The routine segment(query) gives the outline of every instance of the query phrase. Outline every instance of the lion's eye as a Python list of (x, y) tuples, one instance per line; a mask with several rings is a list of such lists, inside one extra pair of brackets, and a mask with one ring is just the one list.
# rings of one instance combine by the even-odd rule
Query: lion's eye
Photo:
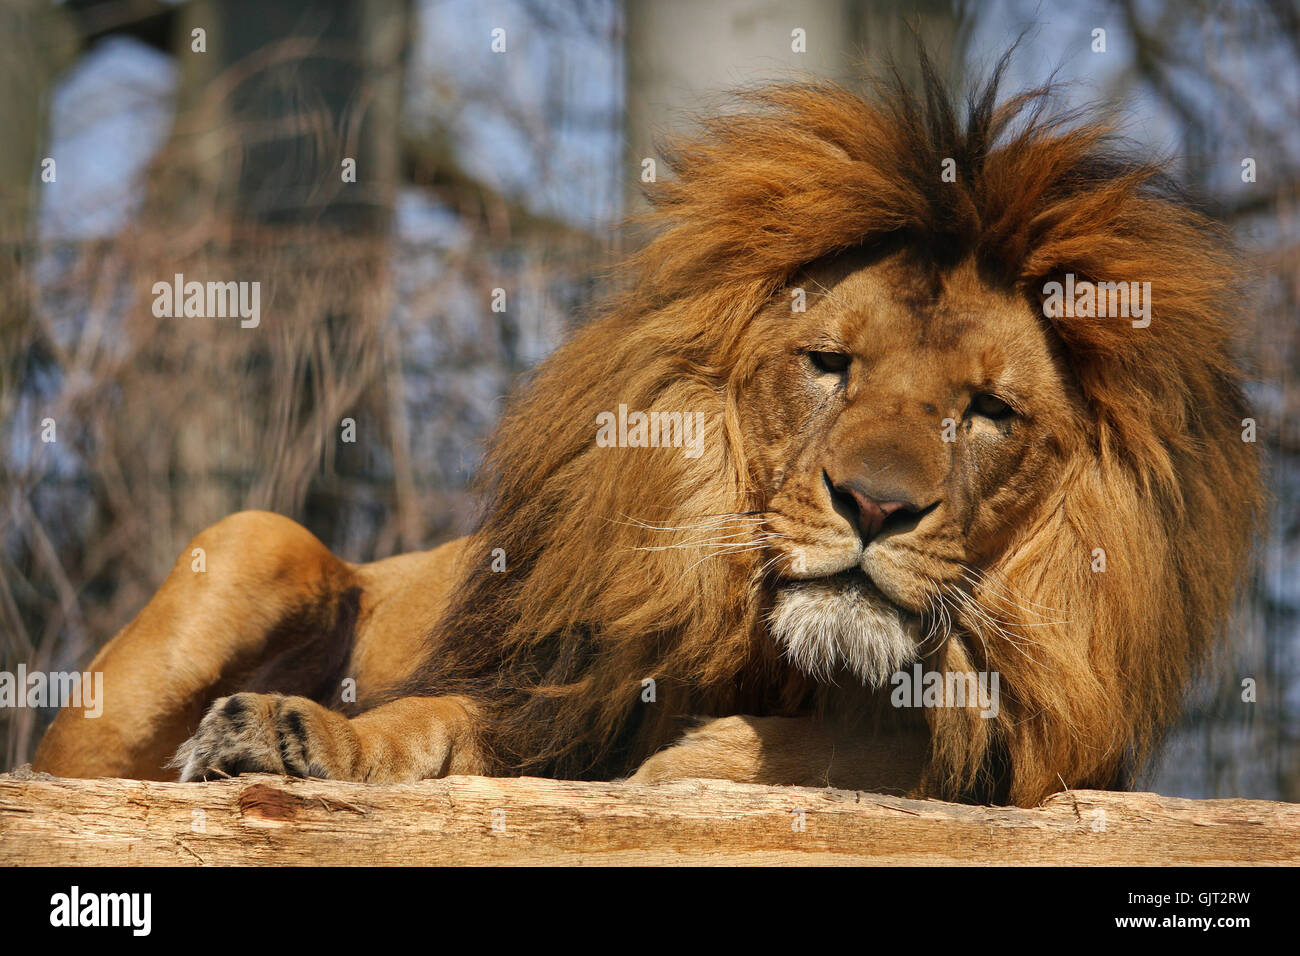
[(970, 406), (969, 413), (981, 416), (994, 421), (1001, 421), (1009, 418), (1014, 414), (1014, 410), (1006, 402), (994, 395), (987, 393), (980, 393), (973, 398)]
[(810, 362), (816, 371), (820, 374), (841, 374), (847, 370), (851, 362), (851, 357), (844, 353), (828, 351), (809, 351), (807, 355)]

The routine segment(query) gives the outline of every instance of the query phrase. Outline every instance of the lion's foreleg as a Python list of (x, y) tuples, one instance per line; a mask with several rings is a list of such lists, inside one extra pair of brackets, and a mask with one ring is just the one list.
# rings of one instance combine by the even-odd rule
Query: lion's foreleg
[(180, 554), (165, 582), (145, 607), (96, 656), (87, 669), (95, 705), (63, 707), (40, 744), (33, 763), (35, 770), (76, 777), (116, 776), (167, 780), (166, 762), (225, 682), (256, 667), (264, 658), (277, 624), (298, 614), (333, 616), (341, 594), (354, 586), (352, 571), (304, 528), (289, 519), (266, 512), (240, 512), (199, 533)]
[(241, 773), (262, 772), (381, 783), (411, 781), (454, 774), (478, 774), (485, 769), (476, 744), (474, 708), (459, 697), (400, 698), (350, 719), (304, 697), (269, 694), (240, 693), (215, 701), (194, 735), (181, 746), (174, 761), (182, 781), (216, 779)]

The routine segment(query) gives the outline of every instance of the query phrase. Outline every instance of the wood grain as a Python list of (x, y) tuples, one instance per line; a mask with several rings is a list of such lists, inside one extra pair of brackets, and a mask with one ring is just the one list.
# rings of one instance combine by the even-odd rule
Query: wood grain
[(0, 776), (0, 865), (501, 865), (534, 864), (630, 865), (914, 864), (1300, 864), (1300, 805), (1244, 800), (1189, 800), (1149, 794), (1084, 791), (1059, 794), (1033, 809), (968, 806), (826, 789), (772, 787), (699, 780), (647, 786), (546, 780), (461, 777), (385, 786), (255, 775), (207, 784), (175, 784), (116, 779), (75, 780), (28, 774)]

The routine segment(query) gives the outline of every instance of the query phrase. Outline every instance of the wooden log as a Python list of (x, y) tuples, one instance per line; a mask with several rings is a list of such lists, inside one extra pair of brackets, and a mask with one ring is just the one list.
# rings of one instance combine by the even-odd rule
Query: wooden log
[(246, 865), (755, 864), (1300, 864), (1300, 805), (1248, 800), (1189, 800), (1151, 794), (1080, 791), (1056, 795), (1035, 809), (970, 806), (827, 789), (760, 786), (699, 779), (651, 786), (547, 780), (462, 777), (386, 786), (253, 775), (205, 784), (177, 784), (114, 779), (78, 780), (19, 774), (0, 777), (0, 865)]

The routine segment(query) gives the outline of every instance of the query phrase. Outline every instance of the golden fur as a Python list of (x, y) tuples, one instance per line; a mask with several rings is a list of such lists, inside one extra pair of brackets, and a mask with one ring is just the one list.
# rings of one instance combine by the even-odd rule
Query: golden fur
[[(963, 126), (933, 77), (919, 98), (891, 86), (866, 97), (820, 82), (764, 89), (671, 155), (675, 178), (652, 188), (658, 237), (634, 258), (630, 288), (538, 369), (498, 426), (483, 473), (483, 526), (423, 579), (429, 556), (410, 556), (403, 572), (334, 563), (302, 582), (242, 575), (233, 589), (326, 609), (331, 621), (348, 586), (360, 594), (347, 673), (356, 674), (362, 700), (351, 709), (317, 687), (240, 684), (229, 664), (230, 640), (164, 715), (150, 714), (148, 733), (176, 745), (212, 698), (250, 688), (290, 694), (249, 725), (249, 705), (220, 701), (186, 751), (198, 777), (217, 740), (269, 736), (236, 766), (384, 779), (445, 773), (455, 751), (460, 772), (616, 778), (642, 766), (641, 781), (691, 774), (777, 782), (891, 787), (938, 796), (1031, 804), (1061, 786), (1122, 786), (1178, 714), (1192, 676), (1216, 644), (1245, 561), (1260, 502), (1257, 452), (1240, 438), (1246, 412), (1232, 346), (1240, 299), (1239, 268), (1224, 234), (1173, 193), (1157, 166), (1125, 160), (1102, 127), (1051, 115), (1047, 90), (995, 105), (996, 79), (973, 101)], [(854, 664), (828, 652), (801, 671), (772, 636), (773, 605), (861, 560), (873, 590), (852, 607), (882, 609), (919, 627), (914, 655), (932, 670), (998, 672), (1003, 702), (994, 720), (961, 706), (893, 714), (880, 679), (899, 659)], [(872, 457), (897, 449), (900, 495), (916, 494), (916, 523), (864, 545), (834, 510), (841, 472), (862, 465), (846, 434)], [(1151, 282), (1155, 310), (1148, 328), (1120, 319), (1044, 319), (1043, 284), (1068, 273), (1091, 280)], [(703, 413), (706, 430), (698, 458), (675, 448), (598, 448), (596, 416), (619, 408)], [(153, 656), (185, 608), (146, 611), (122, 636)], [(962, 412), (981, 374), (1025, 406), (1013, 419)], [(37, 768), (82, 773), (66, 714), (43, 745)], [(816, 332), (853, 357), (850, 372), (808, 368), (825, 347), (792, 336)], [(263, 611), (240, 649), (246, 678), (276, 619)], [(377, 748), (380, 735), (426, 737), (430, 719), (456, 728), (418, 746)], [(411, 700), (455, 701), (455, 716), (410, 716)], [(954, 497), (955, 454), (983, 483)], [(407, 709), (373, 739), (352, 724)], [(946, 417), (964, 421), (956, 452), (938, 438)], [(791, 292), (808, 286), (808, 314), (791, 316)], [(713, 718), (678, 742), (682, 717)], [(164, 591), (196, 586), (179, 565)], [(240, 733), (215, 726), (224, 706)], [(956, 182), (941, 177), (945, 159), (955, 160)], [(1106, 571), (1093, 571), (1094, 550), (1105, 551)]]

